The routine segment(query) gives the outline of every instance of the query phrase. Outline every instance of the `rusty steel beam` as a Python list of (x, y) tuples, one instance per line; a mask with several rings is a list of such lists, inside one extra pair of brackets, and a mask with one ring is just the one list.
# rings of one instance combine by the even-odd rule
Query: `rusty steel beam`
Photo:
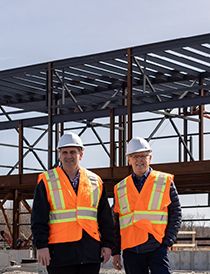
[[(184, 133), (184, 141), (187, 147), (188, 139), (187, 140), (188, 135), (188, 121), (184, 119), (183, 124), (184, 122), (184, 131), (183, 129)], [(184, 146), (184, 162), (187, 162), (188, 152), (186, 148)], [(184, 116), (187, 116), (187, 108), (183, 108)]]
[[(210, 175), (210, 160), (206, 161), (195, 161), (178, 163), (158, 164), (153, 164), (151, 165), (154, 169), (165, 172), (171, 173), (175, 175), (175, 183), (179, 192), (183, 194), (210, 193), (210, 185), (209, 181)], [(0, 176), (0, 198), (4, 198), (6, 194), (14, 189), (18, 189), (18, 192), (26, 199), (31, 198), (29, 199), (33, 199), (33, 193), (36, 185), (38, 174), (34, 173), (35, 174), (23, 174), (21, 186), (19, 183), (18, 175)], [(90, 169), (99, 175), (105, 183), (109, 197), (113, 197), (113, 188), (115, 184), (130, 174), (131, 174), (132, 170), (130, 166), (125, 166), (117, 167), (116, 166), (109, 168), (102, 168)], [(7, 199), (12, 199), (8, 194)]]
[[(200, 161), (204, 159), (203, 138), (203, 131), (204, 123), (203, 119), (204, 115), (204, 107), (205, 106), (201, 105), (199, 107), (199, 120), (200, 118), (199, 127), (199, 159)], [(199, 91), (199, 95), (202, 96), (204, 95), (204, 90), (202, 89), (200, 90)], [(203, 79), (200, 79), (199, 81), (199, 85), (203, 85)]]
[(5, 209), (2, 207), (2, 209), (1, 207), (2, 211), (6, 224), (8, 229), (10, 233), (10, 236), (13, 237), (13, 232), (11, 226), (9, 222), (9, 220), (6, 213)]
[(48, 116), (48, 169), (51, 169), (52, 167), (52, 149), (53, 151), (52, 144), (52, 126), (53, 128), (52, 119), (52, 112), (53, 94), (53, 72), (52, 63), (49, 62), (48, 64), (47, 81), (47, 94), (46, 99), (47, 97)]
[(110, 108), (110, 167), (116, 166), (115, 159), (116, 158), (115, 155), (115, 124), (114, 109), (112, 108)]
[[(119, 161), (118, 165), (121, 166), (123, 165), (123, 161), (122, 163), (123, 157), (123, 147), (122, 142), (123, 140), (122, 135), (123, 137), (123, 132), (119, 130), (118, 133), (119, 144), (118, 151), (118, 155)], [(122, 127), (122, 116), (119, 116), (119, 120), (118, 123), (119, 127)]]
[(2, 208), (5, 202), (11, 198), (11, 193), (6, 192), (8, 193), (4, 195), (7, 195), (0, 199), (4, 199), (0, 202), (0, 210)]
[(18, 225), (19, 225), (18, 221), (19, 217), (18, 219), (19, 212), (18, 197), (18, 191), (16, 188), (13, 193), (14, 197), (13, 195), (13, 249), (17, 249), (17, 245), (18, 231)]
[(23, 133), (22, 120), (19, 120), (19, 132), (18, 130), (19, 134), (19, 167), (20, 183), (21, 181), (21, 176), (23, 173)]
[[(210, 174), (210, 161), (194, 161), (190, 162), (177, 163), (161, 164), (157, 164), (151, 165), (154, 169), (165, 172), (171, 173), (175, 175), (175, 184), (180, 194), (189, 194), (206, 193), (210, 193), (210, 186), (209, 182)], [(112, 169), (108, 168), (96, 169), (91, 170), (101, 176), (105, 184), (107, 191), (109, 197), (113, 197), (113, 188), (115, 184), (130, 174), (132, 171), (131, 167), (126, 166), (122, 167), (113, 167)]]
[(127, 106), (128, 124), (128, 142), (132, 137), (132, 95), (133, 83), (132, 66), (132, 59), (133, 61), (132, 53), (132, 49), (130, 48), (128, 48), (127, 51), (128, 68), (127, 75)]
[(28, 211), (30, 214), (32, 211), (32, 210), (30, 206), (27, 202), (23, 197), (21, 197), (21, 201), (22, 203)]
[[(123, 129), (123, 134), (122, 139), (123, 137), (122, 153), (123, 160), (122, 162), (122, 166), (125, 166), (126, 164), (126, 155), (125, 157), (126, 149), (126, 144), (127, 138), (126, 140), (127, 134), (126, 118), (126, 115), (122, 115), (122, 124), (124, 131)], [(123, 99), (123, 105), (126, 105), (126, 101), (127, 100)], [(125, 96), (125, 87), (123, 90), (123, 96)]]

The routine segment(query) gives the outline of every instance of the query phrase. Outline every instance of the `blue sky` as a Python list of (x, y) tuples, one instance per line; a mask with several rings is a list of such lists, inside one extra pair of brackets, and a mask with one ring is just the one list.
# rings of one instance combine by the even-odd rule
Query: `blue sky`
[[(76, 0), (38, 0), (34, 1), (28, 0), (10, 0), (6, 1), (0, 0), (0, 34), (1, 38), (0, 47), (0, 70), (2, 70), (66, 58), (86, 55), (123, 48), (174, 39), (209, 33), (210, 21), (209, 11), (210, 9), (210, 0), (168, 0), (149, 0), (145, 1), (139, 0), (92, 0), (86, 1)], [(158, 155), (162, 156), (161, 151), (157, 151), (154, 157), (155, 162), (158, 162)], [(210, 158), (210, 150), (206, 156)], [(199, 203), (197, 199), (194, 203)], [(6, 135), (8, 139), (7, 131)]]
[(0, 47), (0, 70), (60, 59), (90, 54), (122, 48), (178, 38), (203, 34), (209, 32), (210, 20), (209, 14), (210, 6), (210, 0), (178, 0), (174, 1), (158, 0), (150, 0), (146, 1), (138, 0), (94, 0), (84, 1), (62, 0), (58, 1), (52, 0), (38, 0), (34, 1), (28, 0), (17, 0), (19, 1), (10, 0), (6, 1), (0, 0), (0, 7), (1, 40)]

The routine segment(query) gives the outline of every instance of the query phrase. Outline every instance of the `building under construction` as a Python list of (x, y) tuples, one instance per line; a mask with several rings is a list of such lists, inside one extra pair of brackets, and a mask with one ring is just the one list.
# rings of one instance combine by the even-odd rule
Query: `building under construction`
[[(105, 166), (91, 166), (92, 170), (103, 178), (109, 197), (113, 197), (113, 186), (131, 172), (125, 157), (126, 144), (139, 129), (142, 137), (160, 147), (158, 142), (167, 143), (168, 139), (172, 147), (177, 153), (176, 159), (171, 162), (164, 162), (152, 164), (152, 168), (175, 174), (175, 184), (180, 194), (187, 194), (210, 193), (210, 150), (209, 145), (210, 139), (210, 115), (207, 108), (210, 103), (210, 34), (133, 47), (91, 55), (60, 60), (7, 70), (0, 72), (0, 205), (12, 242), (11, 247), (17, 249), (20, 236), (21, 222), (21, 204), (30, 213), (31, 207), (27, 200), (32, 198), (38, 174), (56, 165), (58, 161), (56, 146), (59, 137), (66, 131), (74, 131), (80, 135), (88, 152), (88, 148), (92, 147), (91, 154), (92, 159), (101, 158), (108, 159)], [(13, 221), (9, 221), (5, 209), (6, 201), (12, 201), (13, 209)], [(174, 133), (162, 135), (158, 134), (167, 121)], [(166, 155), (171, 152), (162, 146), (161, 154)], [(90, 140), (85, 137), (90, 131), (94, 138)], [(195, 126), (193, 132), (191, 128), (192, 122)], [(151, 123), (151, 131), (146, 130)], [(29, 236), (28, 241), (33, 237)], [(205, 206), (210, 206), (210, 202)]]

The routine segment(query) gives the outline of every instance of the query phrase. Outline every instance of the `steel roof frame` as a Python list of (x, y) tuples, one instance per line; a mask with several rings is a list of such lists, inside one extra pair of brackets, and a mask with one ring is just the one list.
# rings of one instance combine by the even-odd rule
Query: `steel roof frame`
[[(187, 38), (180, 39), (131, 48), (133, 61), (132, 63), (133, 93), (132, 97), (135, 104), (132, 112), (158, 110), (166, 107), (172, 105), (177, 108), (190, 106), (200, 100), (202, 104), (210, 104), (209, 90), (210, 72), (209, 58), (210, 54), (210, 34)], [(123, 106), (124, 97), (121, 91), (126, 88), (127, 82), (127, 49), (123, 49), (109, 52), (51, 62), (53, 73), (53, 99), (60, 100), (60, 113), (63, 115), (73, 115), (79, 112), (90, 112), (94, 111), (95, 117), (90, 114), (90, 118), (101, 117), (101, 105), (110, 102), (107, 108), (119, 108)], [(47, 97), (46, 84), (47, 86), (48, 63), (45, 63), (37, 65), (3, 71), (0, 71), (0, 105), (12, 106), (20, 108), (27, 113), (31, 109), (26, 106), (32, 102), (34, 107), (42, 113), (47, 113), (47, 109), (46, 105)], [(199, 79), (203, 79), (203, 84), (201, 88), (206, 89), (206, 95), (202, 100), (198, 94), (199, 84)], [(185, 88), (190, 91), (187, 95), (187, 101), (185, 98), (177, 100), (176, 95), (183, 93)], [(145, 82), (145, 76), (157, 91), (156, 92), (157, 96), (154, 96), (153, 92)], [(197, 80), (195, 87), (190, 88), (191, 81)], [(113, 98), (113, 94), (118, 90), (118, 95)], [(166, 84), (174, 86), (170, 88), (164, 86)], [(153, 105), (157, 103), (161, 103), (158, 107)], [(138, 105), (138, 110), (134, 107)], [(159, 98), (159, 102), (155, 99)]]
[[(149, 111), (155, 113), (161, 113), (172, 122), (172, 126), (177, 130), (170, 117), (178, 117), (186, 120), (197, 119), (183, 115), (175, 115), (170, 113), (173, 108), (185, 108), (194, 105), (204, 105), (210, 103), (209, 89), (210, 85), (210, 65), (209, 61), (210, 53), (210, 34), (145, 45), (86, 56), (66, 59), (8, 70), (0, 71), (0, 101), (2, 113), (10, 120), (0, 123), (0, 130), (18, 128), (19, 120), (9, 118), (13, 111), (7, 113), (4, 109), (5, 106), (12, 106), (18, 108), (13, 114), (26, 114), (21, 120), (22, 127), (33, 127), (41, 125), (50, 125), (72, 121), (79, 121), (85, 124), (94, 131), (93, 119), (110, 116), (110, 109), (114, 109), (114, 116), (128, 115), (128, 112), (135, 113)], [(27, 113), (32, 111), (39, 112), (39, 117), (27, 117)], [(131, 88), (130, 99), (128, 95), (128, 76), (130, 72)], [(152, 138), (152, 132), (148, 139)], [(202, 89), (203, 95), (199, 94)], [(40, 161), (35, 153), (35, 157)]]
[[(132, 114), (146, 111), (164, 115), (160, 120), (147, 139), (151, 140), (166, 119), (169, 120), (180, 142), (184, 148), (184, 159), (186, 163), (189, 157), (193, 162), (194, 158), (187, 144), (188, 140), (187, 121), (192, 120), (199, 123), (199, 160), (203, 160), (203, 120), (204, 110), (203, 106), (210, 103), (210, 34), (206, 34), (192, 37), (179, 39), (96, 54), (60, 60), (8, 70), (0, 71), (0, 117), (5, 117), (8, 121), (0, 122), (0, 130), (15, 129), (19, 136), (19, 160), (14, 166), (10, 166), (9, 175), (18, 167), (19, 171), (18, 177), (2, 177), (8, 184), (5, 189), (5, 183), (0, 181), (0, 194), (3, 195), (10, 190), (14, 205), (14, 215), (20, 201), (19, 196), (30, 197), (34, 187), (34, 179), (37, 174), (24, 174), (23, 158), (31, 151), (42, 169), (47, 169), (36, 152), (35, 146), (47, 133), (48, 137), (48, 168), (53, 167), (52, 152), (56, 152), (53, 146), (53, 135), (57, 144), (58, 137), (68, 128), (64, 127), (65, 122), (77, 122), (85, 126), (79, 127), (81, 136), (89, 127), (110, 159), (109, 171), (99, 170), (105, 182), (111, 181), (108, 192), (111, 196), (113, 183), (123, 174), (131, 171), (125, 165), (125, 142), (132, 137)], [(24, 136), (23, 128), (30, 127), (43, 131), (32, 145)], [(207, 186), (206, 179), (208, 175), (208, 162), (205, 162), (205, 173), (203, 177), (203, 186), (188, 185), (185, 191), (201, 193)], [(110, 152), (95, 128), (103, 126), (110, 129)], [(183, 118), (184, 128), (184, 136), (180, 133), (172, 118)], [(109, 117), (111, 123), (105, 124), (94, 121), (95, 118)], [(198, 118), (193, 117), (188, 109), (198, 105)], [(16, 221), (14, 227), (14, 248), (16, 245), (19, 231)], [(173, 114), (172, 109), (183, 109), (183, 113)], [(118, 163), (116, 159), (116, 146), (118, 146), (119, 154)], [(116, 128), (119, 132), (117, 142), (114, 133)], [(16, 108), (14, 112), (5, 108), (7, 106)], [(202, 162), (199, 162), (199, 173), (202, 169)], [(169, 171), (173, 172), (173, 167), (169, 165)], [(179, 167), (175, 167), (175, 172), (179, 173)], [(117, 124), (115, 121), (115, 116), (119, 116)], [(182, 194), (185, 190), (179, 185)], [(204, 191), (210, 194), (210, 188)], [(2, 205), (9, 196), (5, 196)], [(42, 128), (41, 125), (47, 125), (47, 128)], [(55, 153), (55, 164), (57, 159), (57, 154)], [(184, 176), (179, 175), (182, 181)], [(27, 118), (29, 113), (31, 118)], [(22, 115), (21, 120), (18, 115)]]

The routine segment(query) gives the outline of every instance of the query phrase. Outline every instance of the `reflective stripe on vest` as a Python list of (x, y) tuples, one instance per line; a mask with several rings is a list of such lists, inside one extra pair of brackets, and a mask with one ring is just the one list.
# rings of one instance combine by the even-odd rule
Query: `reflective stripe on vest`
[(125, 214), (131, 212), (128, 200), (127, 193), (127, 188), (126, 184), (127, 178), (126, 178), (120, 182), (117, 187), (117, 191), (119, 200), (120, 210), (121, 214)]
[(77, 210), (77, 215), (78, 219), (87, 219), (97, 221), (97, 210), (96, 208), (82, 207), (78, 207)]
[(51, 169), (53, 170), (46, 171), (45, 174), (49, 188), (52, 202), (53, 206), (53, 210), (50, 211), (49, 218), (49, 223), (56, 223), (69, 222), (76, 221), (78, 217), (78, 219), (87, 219), (97, 221), (97, 208), (99, 201), (100, 196), (99, 181), (97, 176), (91, 172), (88, 171), (87, 176), (88, 174), (88, 179), (90, 187), (91, 199), (91, 203), (90, 207), (78, 207), (76, 211), (76, 209), (66, 209), (64, 201), (63, 194), (58, 174), (56, 169)]
[(99, 187), (98, 177), (94, 174), (93, 173), (88, 171), (88, 174), (87, 172), (89, 182), (91, 189), (91, 207), (98, 207), (99, 199), (100, 194)]
[(51, 170), (47, 171), (44, 173), (47, 180), (48, 186), (49, 186), (50, 194), (52, 200), (53, 208), (56, 209), (65, 209), (65, 205), (63, 196), (63, 192), (62, 191), (60, 182), (56, 168)]
[(49, 224), (53, 223), (57, 223), (70, 222), (75, 221), (77, 220), (76, 215), (76, 209), (70, 209), (68, 210), (51, 211), (50, 210), (49, 219), (50, 217)]
[(162, 204), (163, 195), (165, 190), (167, 179), (167, 175), (163, 173), (158, 172), (156, 176), (154, 184), (148, 207), (148, 210), (160, 210), (161, 202)]
[(119, 204), (120, 208), (120, 212), (123, 216), (120, 217), (120, 229), (125, 228), (140, 220), (144, 219), (149, 221), (154, 224), (167, 224), (168, 217), (168, 213), (166, 212), (161, 211), (159, 212), (155, 210), (160, 210), (160, 208), (162, 202), (163, 196), (165, 189), (168, 176), (169, 175), (159, 172), (158, 171), (154, 181), (153, 187), (148, 206), (148, 211), (137, 211), (131, 212), (128, 200), (127, 193), (127, 186), (126, 184), (127, 178), (126, 178), (119, 183), (117, 187), (117, 191)]
[(121, 229), (125, 228), (142, 219), (150, 221), (153, 224), (167, 224), (168, 217), (168, 213), (167, 212), (147, 211), (134, 211), (134, 213), (132, 213), (122, 216), (119, 218), (120, 224), (120, 229)]
[[(97, 221), (97, 209), (93, 208), (83, 207), (78, 207), (76, 211), (76, 209), (63, 210), (55, 211), (50, 211), (50, 216), (49, 214), (50, 221), (49, 219), (49, 224), (54, 223), (59, 223), (76, 221), (78, 217), (78, 219), (87, 219)], [(76, 213), (77, 211), (77, 215)]]

